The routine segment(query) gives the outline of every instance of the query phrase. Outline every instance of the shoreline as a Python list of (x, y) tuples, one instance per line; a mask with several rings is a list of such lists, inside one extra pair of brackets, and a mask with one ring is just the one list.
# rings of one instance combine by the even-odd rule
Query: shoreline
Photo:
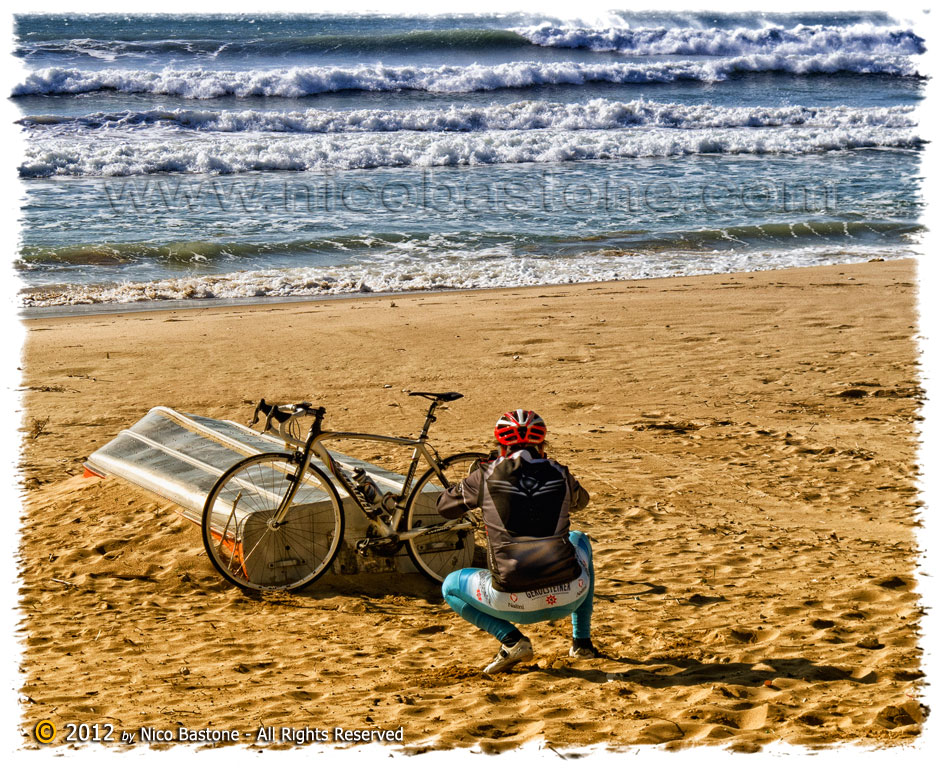
[(918, 257), (907, 254), (893, 258), (881, 257), (814, 265), (766, 267), (745, 271), (695, 273), (694, 274), (561, 283), (530, 284), (517, 286), (492, 286), (472, 288), (446, 288), (409, 291), (373, 291), (336, 294), (190, 299), (156, 300), (145, 302), (77, 304), (39, 307), (17, 307), (17, 317), (22, 321), (59, 317), (73, 317), (148, 312), (195, 310), (206, 308), (245, 307), (261, 307), (295, 303), (329, 301), (350, 301), (402, 297), (472, 294), (482, 292), (551, 289), (580, 286), (618, 285), (628, 283), (650, 283), (655, 281), (720, 276), (738, 276), (792, 270), (799, 270), (889, 261), (916, 261)]

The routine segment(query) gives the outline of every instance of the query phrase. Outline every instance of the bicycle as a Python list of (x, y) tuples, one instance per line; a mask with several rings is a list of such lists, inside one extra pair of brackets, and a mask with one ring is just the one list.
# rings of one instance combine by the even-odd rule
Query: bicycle
[[(442, 459), (426, 439), (438, 406), (464, 397), (459, 393), (413, 392), (409, 395), (431, 400), (423, 428), (417, 438), (322, 430), (325, 407), (313, 408), (310, 403), (271, 405), (262, 399), (254, 411), (253, 426), (262, 412), (266, 415), (264, 433), (274, 424), (288, 451), (257, 454), (235, 463), (215, 482), (204, 504), (202, 519), (203, 544), (211, 562), (224, 578), (247, 591), (298, 590), (308, 586), (329, 569), (341, 548), (345, 526), (344, 505), (332, 478), (369, 520), (368, 535), (354, 544), (360, 555), (392, 556), (404, 546), (419, 572), (440, 583), (453, 570), (471, 566), (484, 535), (479, 508), (457, 520), (446, 520), (437, 514), (436, 502), (443, 490), (467, 476), (488, 454), (468, 451)], [(415, 447), (400, 493), (381, 493), (376, 482), (360, 469), (350, 475), (322, 443), (339, 439), (383, 442)], [(300, 439), (299, 417), (312, 416), (314, 420), (304, 440)], [(414, 481), (422, 457), (430, 468)], [(313, 462), (318, 458), (323, 468)]]

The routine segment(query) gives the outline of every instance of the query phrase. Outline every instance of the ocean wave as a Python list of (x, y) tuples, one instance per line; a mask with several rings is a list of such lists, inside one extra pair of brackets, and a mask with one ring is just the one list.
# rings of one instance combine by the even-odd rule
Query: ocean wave
[(337, 235), (329, 237), (281, 242), (191, 241), (165, 243), (143, 242), (119, 242), (74, 244), (58, 246), (22, 246), (17, 266), (22, 269), (31, 269), (39, 265), (117, 265), (145, 261), (159, 261), (180, 264), (201, 264), (225, 261), (249, 260), (271, 254), (303, 257), (308, 254), (370, 252), (376, 249), (406, 253), (432, 249), (436, 252), (466, 246), (466, 242), (453, 243), (439, 236), (411, 236), (395, 233), (361, 235)]
[(500, 252), (452, 253), (441, 259), (419, 261), (399, 258), (381, 259), (372, 264), (325, 268), (311, 267), (242, 271), (216, 275), (196, 275), (146, 282), (130, 282), (102, 285), (66, 285), (26, 288), (19, 294), (22, 307), (40, 307), (214, 299), (233, 299), (306, 296), (311, 297), (380, 292), (385, 293), (546, 285), (747, 271), (861, 261), (873, 258), (899, 258), (911, 255), (905, 247), (827, 244), (777, 250), (762, 249), (759, 254), (746, 250), (694, 254), (678, 253), (651, 258), (629, 251), (561, 256), (514, 256)]
[[(512, 49), (530, 46), (585, 49), (595, 51), (615, 51), (636, 56), (667, 55), (730, 56), (757, 53), (778, 53), (793, 55), (842, 52), (916, 55), (925, 52), (925, 41), (911, 29), (881, 20), (846, 19), (841, 23), (798, 23), (792, 18), (755, 26), (726, 16), (724, 26), (716, 18), (677, 16), (669, 20), (657, 17), (630, 21), (613, 15), (597, 21), (596, 25), (548, 20), (533, 25), (533, 19), (492, 18), (492, 26), (387, 31), (374, 28), (355, 32), (322, 32), (311, 34), (300, 26), (292, 34), (248, 27), (236, 31), (229, 26), (223, 36), (209, 26), (180, 30), (169, 26), (158, 39), (114, 39), (63, 35), (60, 39), (20, 40), (14, 52), (19, 57), (81, 56), (109, 60), (179, 56), (210, 59), (252, 56), (284, 57), (294, 54), (387, 53), (460, 50), (469, 51)], [(526, 26), (501, 27), (514, 21)]]
[(54, 55), (69, 56), (83, 55), (92, 58), (111, 60), (169, 55), (183, 55), (213, 59), (248, 55), (275, 56), (309, 53), (357, 53), (468, 50), (472, 51), (508, 49), (531, 46), (532, 42), (513, 30), (495, 29), (441, 29), (365, 34), (334, 34), (273, 36), (252, 39), (210, 38), (143, 40), (116, 40), (85, 38), (20, 42), (15, 51), (16, 55), (23, 58)]
[(779, 73), (795, 75), (852, 73), (910, 77), (921, 77), (908, 57), (846, 53), (828, 53), (797, 57), (769, 53), (703, 61), (617, 62), (595, 63), (571, 62), (514, 62), (492, 65), (421, 67), (399, 66), (311, 67), (242, 71), (200, 69), (151, 71), (112, 69), (97, 71), (55, 67), (39, 69), (13, 88), (12, 96), (92, 93), (98, 91), (166, 95), (195, 99), (208, 99), (230, 96), (241, 98), (272, 96), (296, 98), (337, 91), (397, 91), (406, 90), (453, 93), (553, 85), (582, 85), (596, 81), (619, 84), (686, 81), (717, 82), (742, 73)]
[(105, 142), (77, 134), (31, 142), (18, 172), (25, 178), (60, 176), (123, 176), (172, 173), (227, 174), (257, 171), (293, 171), (395, 167), (448, 167), (524, 163), (541, 163), (710, 154), (799, 154), (866, 148), (918, 149), (923, 142), (912, 129), (862, 125), (841, 127), (719, 128), (680, 130), (652, 127), (635, 130), (513, 130), (455, 134), (425, 133), (345, 134), (341, 136), (197, 135), (185, 141), (154, 139), (140, 133), (127, 140)]
[(873, 108), (788, 106), (784, 107), (724, 107), (709, 105), (688, 105), (637, 100), (626, 102), (595, 98), (585, 103), (568, 104), (533, 100), (500, 105), (450, 107), (446, 109), (368, 109), (348, 110), (312, 109), (286, 112), (255, 110), (216, 111), (187, 109), (99, 112), (83, 115), (39, 115), (23, 117), (18, 123), (30, 129), (69, 131), (134, 129), (161, 126), (197, 131), (233, 133), (248, 132), (296, 133), (303, 134), (411, 131), (426, 132), (463, 132), (558, 129), (565, 130), (615, 129), (631, 127), (658, 127), (682, 129), (801, 126), (835, 129), (862, 126), (879, 126), (887, 128), (907, 128), (915, 126), (912, 106)]
[(258, 257), (273, 255), (295, 257), (300, 261), (311, 255), (341, 255), (343, 262), (380, 259), (383, 263), (409, 264), (423, 268), (423, 263), (454, 257), (479, 259), (486, 256), (517, 257), (520, 251), (565, 257), (589, 251), (610, 255), (619, 252), (655, 254), (680, 251), (684, 253), (745, 245), (804, 244), (827, 240), (849, 240), (871, 244), (891, 239), (897, 240), (924, 231), (919, 224), (901, 221), (875, 221), (860, 219), (774, 222), (656, 233), (646, 230), (615, 231), (598, 234), (586, 239), (560, 236), (526, 236), (515, 234), (466, 232), (443, 235), (432, 233), (381, 233), (362, 235), (343, 235), (279, 242), (198, 241), (161, 243), (141, 242), (90, 243), (55, 246), (23, 246), (15, 266), (24, 271), (59, 265), (82, 266), (110, 266), (155, 261), (186, 265), (250, 262)]
[(614, 51), (635, 56), (678, 55), (709, 56), (738, 56), (752, 54), (771, 54), (802, 56), (819, 54), (918, 55), (925, 52), (925, 40), (908, 28), (861, 24), (845, 26), (801, 25), (790, 28), (771, 26), (759, 29), (730, 29), (682, 27), (597, 28), (558, 26), (547, 23), (515, 30), (523, 37), (538, 46), (587, 49), (594, 51)]

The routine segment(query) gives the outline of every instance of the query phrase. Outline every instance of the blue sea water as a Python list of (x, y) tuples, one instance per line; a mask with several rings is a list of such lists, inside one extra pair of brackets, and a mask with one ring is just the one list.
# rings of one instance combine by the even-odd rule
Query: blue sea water
[(909, 255), (920, 230), (918, 106), (923, 97), (922, 37), (883, 13), (735, 14), (621, 12), (588, 22), (528, 14), (420, 16), (344, 15), (195, 16), (23, 15), (16, 17), (15, 52), (27, 70), (12, 92), (27, 146), (18, 168), (25, 193), (18, 264), (25, 307), (505, 286), (750, 270)]

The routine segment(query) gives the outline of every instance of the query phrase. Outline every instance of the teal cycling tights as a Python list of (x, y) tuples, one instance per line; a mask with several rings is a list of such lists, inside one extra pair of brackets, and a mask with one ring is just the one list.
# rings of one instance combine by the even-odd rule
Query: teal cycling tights
[[(579, 531), (571, 531), (568, 537), (575, 549), (582, 567), (582, 574), (586, 573), (589, 582), (578, 598), (565, 604), (548, 604), (534, 608), (509, 610), (497, 608), (486, 603), (506, 604), (506, 600), (486, 600), (479, 589), (486, 589), (491, 575), (488, 570), (467, 568), (452, 572), (446, 578), (442, 586), (443, 595), (448, 605), (464, 619), (502, 641), (517, 630), (513, 623), (528, 624), (559, 619), (571, 614), (573, 637), (577, 639), (589, 639), (593, 606), (594, 574), (591, 545), (588, 536)], [(525, 593), (530, 598), (536, 593), (540, 598), (546, 590), (538, 590), (533, 593)], [(503, 593), (495, 593), (496, 598), (517, 598)], [(561, 593), (569, 592), (568, 585), (562, 585)], [(548, 603), (556, 602), (550, 594), (546, 599)], [(490, 587), (489, 597), (495, 596)], [(569, 586), (576, 589), (577, 584), (573, 583)]]

